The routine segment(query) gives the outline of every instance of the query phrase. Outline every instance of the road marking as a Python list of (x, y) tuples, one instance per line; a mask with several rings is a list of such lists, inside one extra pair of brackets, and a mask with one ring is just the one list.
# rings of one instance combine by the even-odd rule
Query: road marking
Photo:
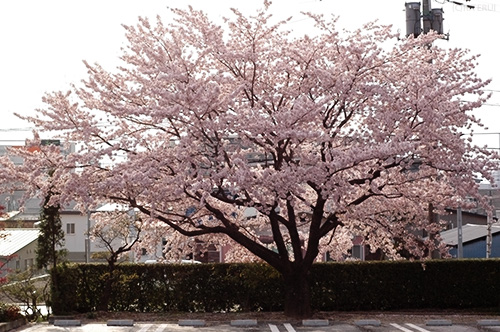
[(141, 329), (140, 329), (136, 332), (145, 332), (153, 325), (151, 324), (146, 324), (142, 326)]
[(269, 324), (269, 326), (271, 330), (271, 332), (280, 332), (277, 326), (272, 324)]
[(156, 328), (155, 332), (162, 332), (166, 330), (167, 326), (167, 324), (162, 324), (160, 325), (159, 325), (157, 329)]
[[(430, 331), (413, 324), (409, 323), (406, 323), (405, 325), (419, 332), (430, 332)], [(415, 331), (404, 327), (400, 325), (395, 323), (391, 323), (390, 325), (404, 332), (413, 332)]]
[(414, 331), (401, 326), (395, 323), (391, 323), (390, 325), (404, 332), (414, 332)]
[(415, 325), (410, 323), (405, 324), (410, 327), (415, 329), (420, 332), (430, 332), (430, 331)]
[(290, 323), (284, 323), (284, 326), (288, 332), (296, 332), (296, 331)]

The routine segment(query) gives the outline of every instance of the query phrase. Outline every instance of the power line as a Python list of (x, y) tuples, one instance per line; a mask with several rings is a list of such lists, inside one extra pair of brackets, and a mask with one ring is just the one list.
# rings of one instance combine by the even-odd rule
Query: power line
[[(468, 5), (458, 1), (446, 0), (446, 2), (452, 3), (458, 5), (467, 7), (469, 9), (473, 9), (476, 7), (473, 5)], [(472, 0), (466, 0), (466, 2), (470, 2)]]
[[(440, 1), (434, 0), (438, 3), (443, 4), (448, 3), (452, 3), (456, 5), (465, 6), (470, 9), (474, 9), (475, 7), (476, 6), (464, 4), (463, 2), (450, 0), (442, 0), (442, 2)], [(472, 0), (465, 0), (466, 2), (470, 2)]]

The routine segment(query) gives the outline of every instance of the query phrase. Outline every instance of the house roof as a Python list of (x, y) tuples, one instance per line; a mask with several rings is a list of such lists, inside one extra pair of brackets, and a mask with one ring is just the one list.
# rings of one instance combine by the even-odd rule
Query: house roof
[(16, 215), (20, 214), (20, 211), (9, 211), (0, 216), (0, 221), (5, 221), (15, 217)]
[(103, 205), (96, 209), (97, 212), (108, 212), (121, 211), (125, 211), (125, 212), (131, 209), (131, 208), (126, 205), (122, 204), (114, 203), (107, 203)]
[[(486, 225), (467, 224), (462, 226), (462, 242), (464, 243), (476, 240), (487, 236), (488, 231)], [(451, 246), (454, 246), (458, 244), (458, 228), (454, 228), (446, 231), (441, 232), (441, 237), (444, 243)], [(500, 232), (500, 224), (492, 224), (491, 231), (492, 235)]]
[(2, 236), (0, 239), (0, 257), (10, 256), (14, 254), (37, 239), (39, 234), (39, 229), (6, 229), (1, 231), (0, 232), (0, 236)]

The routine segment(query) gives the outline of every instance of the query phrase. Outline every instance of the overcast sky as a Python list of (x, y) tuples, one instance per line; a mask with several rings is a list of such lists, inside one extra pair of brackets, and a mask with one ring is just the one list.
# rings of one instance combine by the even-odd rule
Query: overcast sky
[[(167, 7), (184, 7), (188, 5), (205, 10), (215, 21), (230, 14), (229, 7), (235, 7), (247, 14), (262, 6), (262, 1), (246, 0), (185, 0), (181, 1), (157, 0), (12, 0), (0, 2), (0, 140), (19, 139), (31, 136), (30, 132), (17, 130), (29, 128), (28, 124), (16, 118), (12, 113), (33, 114), (35, 109), (42, 107), (41, 98), (46, 91), (67, 90), (70, 83), (77, 83), (86, 76), (82, 60), (96, 62), (112, 70), (125, 40), (122, 24), (136, 24), (138, 16), (154, 17), (160, 14), (166, 23), (171, 14)], [(474, 1), (466, 2), (476, 8), (470, 9), (442, 0), (438, 1), (432, 0), (432, 8), (444, 8), (444, 31), (450, 33), (450, 41), (438, 41), (441, 47), (458, 47), (471, 49), (473, 53), (481, 55), (478, 71), (481, 77), (494, 79), (489, 88), (493, 91), (493, 98), (477, 114), (490, 128), (481, 132), (500, 133), (500, 76), (498, 34), (500, 30), (500, 0)], [(364, 23), (378, 19), (381, 24), (392, 24), (395, 30), (405, 31), (405, 0), (274, 0), (271, 9), (280, 18), (294, 16), (289, 26), (297, 32), (306, 32), (312, 23), (300, 15), (302, 11), (339, 15), (339, 26), (351, 29), (359, 27)], [(478, 135), (474, 141), (499, 149), (500, 134)]]

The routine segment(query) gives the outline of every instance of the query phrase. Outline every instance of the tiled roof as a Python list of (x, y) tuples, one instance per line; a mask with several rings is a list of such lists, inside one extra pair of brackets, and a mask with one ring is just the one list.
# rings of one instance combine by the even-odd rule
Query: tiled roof
[(39, 229), (7, 229), (0, 231), (0, 257), (4, 257), (9, 256), (14, 254), (32, 242), (37, 240), (39, 233)]

